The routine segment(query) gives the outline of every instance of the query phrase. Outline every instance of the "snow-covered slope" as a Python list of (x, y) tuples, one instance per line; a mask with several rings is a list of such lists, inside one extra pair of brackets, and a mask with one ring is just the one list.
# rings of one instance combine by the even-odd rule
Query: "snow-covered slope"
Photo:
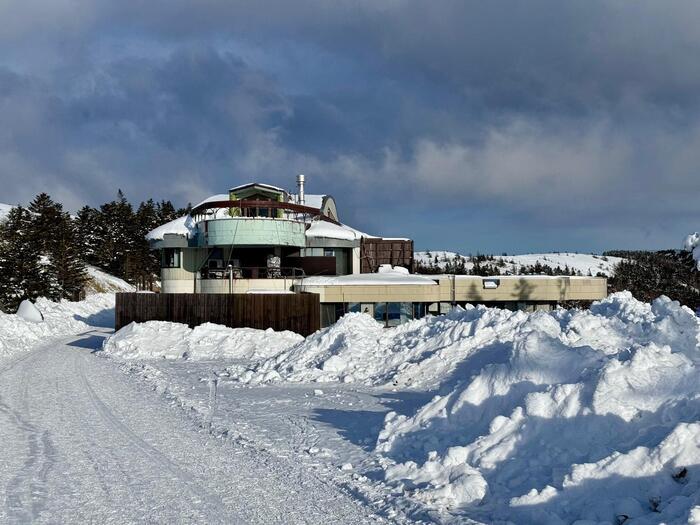
[(2, 203), (0, 203), (0, 221), (4, 220), (14, 206), (8, 204)]
[[(580, 272), (583, 276), (591, 274), (595, 276), (599, 273), (609, 276), (613, 276), (615, 265), (623, 259), (615, 257), (602, 256), (593, 254), (569, 253), (544, 253), (542, 254), (531, 254), (500, 256), (494, 256), (494, 261), (488, 260), (486, 264), (498, 265), (501, 273), (517, 275), (523, 266), (531, 266), (537, 263), (555, 268), (559, 267), (563, 270), (567, 265), (571, 270)], [(469, 258), (455, 252), (443, 251), (423, 251), (414, 253), (415, 261), (427, 266), (434, 264), (444, 269), (447, 262), (451, 262), (460, 257), (466, 260), (465, 266), (468, 269), (473, 269), (473, 264), (467, 260)], [(438, 261), (434, 263), (437, 255)]]
[(0, 363), (11, 356), (25, 352), (36, 342), (55, 336), (75, 334), (84, 332), (93, 326), (114, 327), (114, 294), (95, 294), (80, 302), (69, 302), (65, 301), (58, 303), (41, 298), (36, 301), (36, 306), (44, 317), (44, 321), (38, 323), (29, 321), (15, 314), (7, 314), (0, 312)]
[(119, 278), (105, 272), (93, 266), (88, 265), (86, 268), (88, 276), (88, 281), (84, 287), (85, 295), (91, 295), (99, 293), (132, 292), (136, 291), (134, 286)]

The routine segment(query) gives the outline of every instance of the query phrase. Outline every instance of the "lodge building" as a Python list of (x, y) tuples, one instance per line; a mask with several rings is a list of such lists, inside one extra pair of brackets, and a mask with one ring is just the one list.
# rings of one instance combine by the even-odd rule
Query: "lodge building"
[(454, 306), (475, 303), (514, 309), (550, 309), (562, 301), (597, 301), (607, 295), (607, 279), (596, 277), (540, 276), (502, 276), (494, 277), (439, 275), (418, 275), (413, 273), (413, 241), (409, 239), (384, 238), (364, 233), (342, 223), (335, 200), (331, 195), (306, 194), (304, 176), (299, 174), (295, 193), (268, 184), (252, 183), (233, 187), (227, 193), (212, 196), (193, 207), (189, 215), (158, 227), (147, 235), (150, 246), (161, 253), (161, 292), (167, 294), (286, 294), (312, 293), (318, 295), (321, 327), (330, 325), (347, 312), (365, 312), (390, 327), (430, 313), (444, 313)]

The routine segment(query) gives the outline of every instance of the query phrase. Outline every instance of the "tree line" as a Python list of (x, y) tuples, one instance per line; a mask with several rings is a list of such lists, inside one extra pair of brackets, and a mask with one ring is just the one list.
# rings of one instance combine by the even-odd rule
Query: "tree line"
[(177, 210), (169, 200), (155, 201), (151, 199), (143, 202), (135, 209), (120, 190), (115, 199), (96, 208), (85, 206), (73, 217), (46, 193), (38, 194), (28, 207), (15, 206), (0, 224), (0, 309), (6, 312), (14, 312), (22, 300), (44, 297), (54, 300), (67, 299), (78, 300), (88, 279), (86, 266), (91, 265), (123, 279), (141, 289), (150, 289), (159, 274), (159, 261), (157, 255), (149, 249), (145, 236), (152, 229), (189, 212), (189, 207)]

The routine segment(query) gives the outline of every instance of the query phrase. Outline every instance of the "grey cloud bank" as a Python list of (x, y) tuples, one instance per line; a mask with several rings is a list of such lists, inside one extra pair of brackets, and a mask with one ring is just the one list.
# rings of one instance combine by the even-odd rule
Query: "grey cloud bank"
[(700, 222), (700, 106), (700, 4), (693, 2), (411, 2), (95, 2), (41, 1), (5, 2), (0, 7), (0, 202), (25, 202), (44, 190), (73, 208), (110, 199), (120, 187), (130, 199), (171, 198), (183, 205), (238, 182), (259, 179), (291, 187), (295, 173), (306, 172), (313, 190), (336, 194), (345, 220), (361, 228), (384, 234), (413, 234), (419, 247), (468, 251), (587, 250), (672, 247)]

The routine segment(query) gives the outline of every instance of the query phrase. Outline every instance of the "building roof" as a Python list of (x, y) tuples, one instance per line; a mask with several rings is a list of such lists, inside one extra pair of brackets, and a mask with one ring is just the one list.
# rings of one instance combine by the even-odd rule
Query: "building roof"
[(326, 221), (318, 220), (314, 220), (306, 231), (306, 238), (321, 238), (336, 239), (352, 241), (359, 239), (362, 235), (361, 233), (343, 225), (337, 225)]
[[(263, 183), (259, 183), (248, 183), (231, 188), (229, 191), (233, 192), (235, 191), (239, 191), (243, 189), (255, 187), (259, 187), (270, 190), (278, 192), (286, 193), (285, 189), (275, 186)], [(228, 196), (225, 197), (228, 198)]]
[(146, 235), (146, 239), (150, 241), (163, 240), (165, 234), (170, 234), (183, 236), (189, 238), (194, 233), (195, 227), (194, 219), (191, 216), (187, 215), (176, 219), (158, 227), (151, 231)]
[(315, 276), (307, 277), (302, 280), (302, 286), (377, 286), (400, 285), (415, 285), (438, 286), (438, 283), (433, 279), (426, 277), (413, 274), (387, 272), (385, 273), (368, 273), (337, 276)]

